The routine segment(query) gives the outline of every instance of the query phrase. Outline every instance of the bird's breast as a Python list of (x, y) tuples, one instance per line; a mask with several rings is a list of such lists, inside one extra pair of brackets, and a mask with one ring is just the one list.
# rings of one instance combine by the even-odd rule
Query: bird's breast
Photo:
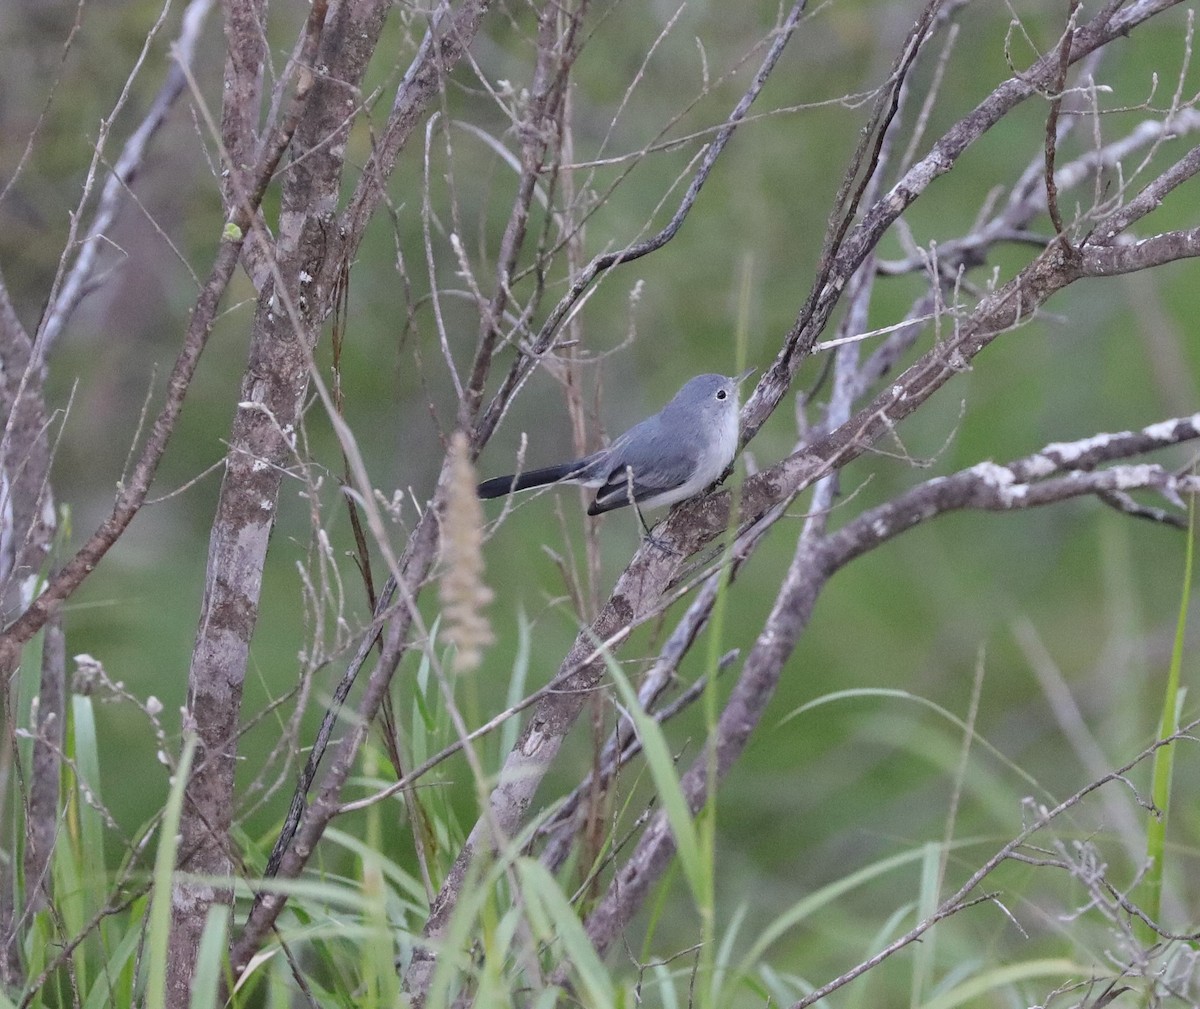
[(709, 451), (701, 462), (699, 469), (703, 471), (704, 478), (701, 486), (706, 486), (717, 479), (733, 459), (736, 452), (738, 440), (738, 410), (732, 409), (723, 413), (718, 422), (717, 430)]

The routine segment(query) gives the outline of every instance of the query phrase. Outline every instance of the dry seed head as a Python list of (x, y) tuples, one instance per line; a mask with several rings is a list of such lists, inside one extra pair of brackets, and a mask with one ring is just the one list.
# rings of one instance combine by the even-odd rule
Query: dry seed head
[(456, 431), (452, 437), (450, 448), (450, 472), (442, 524), (442, 551), (443, 567), (440, 585), (440, 597), (443, 607), (443, 637), (455, 646), (454, 668), (459, 671), (472, 671), (480, 665), (483, 648), (494, 640), (484, 609), (494, 596), (483, 580), (484, 566), (482, 552), (484, 514), (475, 490), (476, 478), (469, 456), (469, 444), (464, 432)]

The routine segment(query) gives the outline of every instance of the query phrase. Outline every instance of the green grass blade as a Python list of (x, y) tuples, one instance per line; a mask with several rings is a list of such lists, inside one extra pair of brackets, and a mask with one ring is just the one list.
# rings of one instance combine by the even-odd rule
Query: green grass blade
[(142, 932), (140, 925), (147, 902), (144, 898), (135, 901), (125, 919), (126, 930), (113, 949), (106, 951), (103, 969), (98, 972), (97, 978), (84, 1003), (84, 1009), (100, 1009), (132, 1003), (134, 957), (141, 944)]
[(522, 893), (527, 903), (536, 900), (545, 916), (552, 924), (556, 943), (560, 946), (563, 958), (570, 962), (578, 979), (578, 987), (586, 994), (585, 1005), (600, 1007), (613, 1005), (614, 993), (608, 973), (590, 941), (576, 912), (562, 892), (558, 884), (544, 867), (534, 860), (522, 859), (515, 864), (522, 886)]
[[(1097, 976), (1097, 968), (1067, 959), (1042, 959), (1025, 961), (996, 968), (982, 973), (946, 992), (922, 1004), (922, 1009), (952, 1009), (964, 1005), (980, 1005), (982, 996), (990, 992), (998, 992), (1007, 987), (1022, 981), (1040, 978), (1084, 979)], [(1006, 1003), (997, 1000), (986, 1004), (1015, 1004), (1010, 1000)]]
[[(920, 877), (920, 888), (915, 920), (922, 921), (932, 915), (937, 909), (941, 877), (940, 868), (943, 848), (939, 842), (927, 842), (922, 849), (922, 869)], [(913, 948), (910, 996), (910, 1008), (915, 1009), (922, 1005), (929, 980), (932, 976), (936, 949), (936, 932), (932, 932)]]
[[(425, 891), (420, 880), (393, 860), (380, 857), (379, 868), (395, 889), (408, 897), (407, 907), (415, 912), (425, 901)], [(371, 849), (367, 842), (345, 831), (328, 827), (323, 836), (325, 842), (339, 845), (360, 859), (366, 860), (373, 853), (377, 855), (380, 848)]]
[[(514, 660), (506, 698), (506, 705), (510, 708), (516, 705), (524, 696), (529, 671), (532, 641), (532, 624), (522, 608), (517, 615), (517, 651)], [(502, 764), (515, 745), (522, 721), (518, 718), (510, 718), (501, 728), (498, 734), (497, 764)]]
[(74, 796), (78, 834), (80, 867), (89, 915), (103, 907), (107, 899), (106, 890), (108, 873), (105, 856), (106, 823), (97, 805), (102, 802), (100, 787), (101, 777), (99, 747), (93, 702), (89, 696), (73, 695), (71, 701), (71, 715), (68, 751), (73, 759), (77, 790)]
[(850, 688), (824, 694), (796, 708), (779, 720), (776, 729), (810, 711), (830, 703), (861, 698), (874, 698), (897, 699), (913, 702), (932, 711), (972, 739), (972, 744), (980, 747), (1016, 776), (1052, 804), (1058, 803), (1056, 797), (1045, 789), (1036, 778), (968, 725), (964, 720), (948, 709), (929, 699), (905, 690), (890, 688)]
[[(394, 945), (388, 917), (389, 888), (386, 883), (385, 867), (386, 859), (382, 856), (384, 830), (381, 805), (375, 804), (367, 809), (366, 845), (360, 856), (361, 886), (367, 907), (364, 923), (368, 938), (359, 945), (360, 961), (359, 974), (361, 978), (357, 1003), (362, 1009), (371, 1009), (375, 1006), (390, 1007), (396, 1005), (400, 995), (399, 982), (394, 965)], [(363, 755), (365, 774), (377, 774), (377, 757), (374, 749), (367, 747)]]
[(219, 904), (210, 909), (200, 942), (189, 1004), (192, 1009), (209, 1009), (217, 1005), (222, 975), (226, 968), (226, 945), (230, 913), (228, 907)]
[(440, 942), (430, 944), (436, 955), (436, 964), (425, 1004), (430, 1009), (441, 1009), (452, 1006), (459, 978), (472, 970), (471, 950), (480, 932), (480, 922), (486, 903), (494, 899), (494, 889), (505, 870), (503, 862), (495, 861), (484, 867), (485, 855), (472, 860), (448, 927)]
[[(1143, 885), (1142, 907), (1150, 919), (1157, 922), (1160, 916), (1164, 869), (1165, 844), (1175, 752), (1175, 746), (1163, 746), (1154, 755), (1151, 792), (1155, 812), (1150, 815), (1147, 828), (1147, 858), (1149, 865)], [(1181, 671), (1193, 568), (1195, 513), (1195, 498), (1189, 508), (1189, 524), (1184, 557), (1184, 576), (1174, 642), (1158, 731), (1158, 739), (1166, 738), (1177, 731), (1186, 691), (1180, 687)], [(1150, 926), (1139, 919), (1136, 923), (1138, 937), (1147, 944), (1156, 942), (1158, 938)]]
[(153, 893), (149, 915), (148, 945), (149, 965), (145, 1003), (146, 1009), (166, 1009), (166, 968), (172, 899), (172, 883), (176, 860), (179, 827), (184, 794), (196, 745), (195, 736), (189, 736), (186, 741), (168, 797), (162, 821), (153, 874)]
[(679, 861), (698, 908), (709, 906), (712, 875), (706, 868), (698, 832), (682, 790), (679, 777), (664, 735), (659, 725), (641, 707), (636, 692), (612, 656), (606, 653), (604, 657), (625, 709), (632, 720), (661, 803), (675, 839)]
[[(927, 850), (922, 846), (879, 860), (828, 884), (803, 898), (763, 929), (749, 951), (743, 956), (736, 978), (748, 977), (771, 945), (788, 931), (840, 897), (875, 878), (911, 863), (922, 861)], [(952, 850), (978, 843), (972, 839), (960, 839), (951, 844)]]

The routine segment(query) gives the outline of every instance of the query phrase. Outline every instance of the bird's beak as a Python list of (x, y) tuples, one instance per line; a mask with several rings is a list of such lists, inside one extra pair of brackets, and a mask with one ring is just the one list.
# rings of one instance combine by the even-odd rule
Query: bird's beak
[(757, 368), (751, 367), (734, 378), (735, 384), (740, 386), (741, 382), (742, 383), (757, 371)]

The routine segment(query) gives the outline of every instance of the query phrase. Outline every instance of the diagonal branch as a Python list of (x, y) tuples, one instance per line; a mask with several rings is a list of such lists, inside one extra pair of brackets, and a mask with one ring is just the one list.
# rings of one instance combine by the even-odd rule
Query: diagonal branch
[(970, 901), (969, 896), (975, 888), (1004, 862), (1016, 856), (1019, 850), (1032, 837), (1066, 812), (1076, 807), (1094, 792), (1113, 782), (1128, 783), (1127, 773), (1156, 754), (1164, 747), (1185, 739), (1190, 739), (1200, 720), (1192, 720), (1170, 736), (1157, 740), (1126, 764), (1088, 784), (1052, 808), (1039, 810), (1039, 815), (996, 852), (965, 881), (954, 894), (942, 901), (933, 913), (868, 959), (794, 1003), (790, 1009), (806, 1009), (865, 973), (894, 954), (916, 942), (938, 923), (979, 900)]
[(181, 348), (168, 379), (166, 400), (155, 420), (126, 485), (122, 487), (111, 512), (52, 579), (38, 597), (0, 635), (0, 672), (10, 673), (17, 659), (17, 650), (37, 633), (51, 614), (79, 587), (125, 530), (143, 504), (175, 426), (225, 292), (268, 185), (290, 141), (312, 79), (300, 83), (293, 99), (294, 111), (272, 135), (253, 178), (254, 185), (224, 228), (211, 268), (191, 312)]
[(690, 212), (719, 157), (765, 85), (793, 34), (806, 7), (807, 0), (796, 0), (787, 17), (776, 31), (774, 40), (750, 85), (704, 152), (687, 190), (671, 219), (657, 234), (620, 251), (596, 256), (577, 274), (568, 292), (550, 312), (529, 348), (515, 361), (496, 394), (479, 418), (473, 433), (472, 441), (476, 452), (490, 439), (516, 392), (542, 356), (554, 346), (560, 326), (600, 274), (618, 265), (636, 260), (662, 248), (675, 236)]
[(128, 139), (101, 192), (95, 214), (86, 234), (80, 241), (77, 255), (58, 288), (51, 296), (35, 338), (37, 359), (44, 363), (69, 319), (86, 293), (94, 275), (105, 236), (122, 205), (125, 192), (132, 184), (143, 164), (151, 142), (163, 125), (172, 107), (187, 85), (187, 69), (192, 63), (204, 23), (214, 0), (191, 0), (184, 13), (180, 33), (172, 47), (173, 59), (164, 82), (139, 126)]
[[(280, 480), (279, 468), (290, 450), (286, 433), (294, 429), (310, 375), (311, 354), (320, 322), (332, 311), (338, 285), (378, 201), (400, 149), (477, 31), (487, 3), (463, 3), (453, 15), (449, 4), (439, 5), (427, 37), (398, 91), (383, 149), (390, 157), (372, 161), (345, 213), (336, 215), (349, 123), (342, 110), (346, 90), (356, 88), (378, 38), (391, 3), (381, 2), (354, 12), (342, 6), (322, 43), (323, 97), (297, 141), (303, 152), (290, 168), (280, 229), (275, 290), (260, 298), (247, 381), (267, 409), (256, 409), (249, 393), (237, 418), (211, 553), (210, 570), (232, 574), (227, 584), (209, 583), (205, 610), (233, 618), (218, 627), (201, 617), (202, 634), (216, 651), (199, 640), (190, 680), (193, 692), (221, 693), (220, 702), (209, 714), (211, 742), (222, 763), (206, 803), (221, 816), (194, 816), (190, 852), (197, 856), (205, 845), (226, 845), (233, 774), (230, 726), (237, 722), (250, 638), (258, 608), (259, 573), (264, 562)], [(336, 799), (352, 767), (361, 736), (344, 741), (322, 783), (317, 802), (304, 810), (307, 786), (297, 789), (292, 812), (303, 812), (298, 828), (291, 813), (287, 829), (297, 831), (292, 845), (285, 836), (271, 859), (283, 879), (301, 872), (338, 805)], [(380, 601), (383, 610), (392, 587), (399, 587), (406, 602), (424, 581), (436, 555), (439, 490), (422, 518)], [(371, 725), (394, 672), (413, 617), (412, 607), (402, 604), (390, 618), (383, 657), (372, 671), (358, 706), (362, 725)], [(231, 954), (234, 965), (244, 967), (268, 933), (285, 902), (281, 895), (268, 893), (255, 903)], [(184, 944), (195, 948), (205, 918), (194, 915)], [(374, 624), (355, 664), (368, 656), (379, 627)], [(175, 986), (182, 995), (190, 975), (185, 968)], [(274, 312), (276, 298), (289, 309), (283, 315)], [(277, 382), (258, 382), (260, 375), (278, 376)], [(343, 678), (347, 690), (353, 674)]]
[[(680, 785), (693, 816), (699, 812), (743, 751), (775, 691), (783, 669), (810, 620), (817, 599), (832, 576), (856, 558), (932, 518), (959, 509), (1016, 510), (1043, 506), (1082, 496), (1151, 489), (1172, 497), (1200, 492), (1200, 478), (1174, 475), (1159, 465), (1143, 464), (1092, 470), (1098, 464), (1200, 438), (1200, 416), (1168, 420), (1136, 432), (1094, 436), (1080, 442), (1051, 444), (1039, 453), (1003, 466), (985, 462), (949, 477), (933, 479), (861, 515), (834, 534), (823, 538), (801, 537), (787, 576), (718, 722), (714, 741), (681, 778)], [(628, 861), (618, 870), (605, 896), (585, 923), (589, 938), (601, 955), (622, 932), (668, 866), (675, 851), (675, 839), (665, 810), (653, 818)], [(974, 884), (963, 889), (955, 903), (968, 893)], [(1068, 475), (1051, 479), (1049, 475), (1063, 471)], [(715, 752), (715, 777), (710, 763)]]
[(329, 257), (329, 276), (334, 277), (352, 261), (368, 225), (386, 192), (387, 182), (395, 168), (398, 157), (444, 83), (446, 73), (458, 63), (477, 34), (492, 0), (464, 0), (456, 9), (449, 0), (440, 0), (429, 18), (429, 26), (418, 50), (397, 90), (385, 127), (367, 162), (346, 208), (340, 217), (337, 232), (340, 244), (336, 254)]
[(1128, 228), (1152, 211), (1158, 208), (1169, 193), (1200, 171), (1200, 146), (1197, 146), (1147, 186), (1132, 200), (1113, 214), (1097, 228), (1097, 233), (1090, 237), (1089, 241), (1096, 245), (1110, 245)]
[[(677, 556), (642, 547), (625, 570), (596, 620), (576, 641), (555, 678), (563, 689), (539, 701), (500, 774), (499, 783), (489, 799), (488, 817), (479, 819), (445, 882), (426, 934), (436, 937), (447, 922), (477, 847), (487, 842), (486, 822), (494, 822), (503, 834), (512, 837), (588, 696), (603, 676), (603, 664), (594, 659), (594, 642), (615, 640), (655, 610), (680, 571), (682, 561), (729, 528), (730, 494), (724, 492), (678, 506), (669, 518), (664, 537), (678, 549)], [(741, 524), (750, 523), (868, 449), (973, 360), (996, 337), (1028, 320), (1051, 296), (1086, 274), (1080, 252), (1053, 246), (1010, 281), (983, 299), (951, 336), (937, 344), (864, 409), (834, 431), (745, 483), (741, 497)], [(1018, 104), (1055, 78), (1058, 54), (1038, 62), (1031, 71), (1007, 81), (935, 143), (931, 152), (867, 210), (833, 259), (833, 268), (810, 313), (803, 314), (789, 333), (784, 348), (743, 411), (744, 439), (750, 437), (790, 386), (801, 349), (810, 345), (825, 325), (849, 278), (898, 216), (940, 175), (952, 169), (959, 155)], [(1169, 0), (1143, 0), (1114, 15), (1111, 8), (1074, 32), (1069, 61), (1075, 62), (1174, 4)], [(476, 428), (481, 441), (486, 438), (512, 377), (533, 365), (519, 362)], [(1141, 261), (1148, 267), (1170, 255), (1194, 255), (1187, 243), (1178, 242)], [(426, 953), (416, 952), (410, 977)]]
[[(798, 369), (826, 325), (848, 279), (900, 215), (912, 205), (937, 178), (949, 172), (970, 146), (1024, 100), (1049, 88), (1059, 73), (1059, 55), (1057, 51), (1042, 56), (1029, 70), (1006, 81), (950, 129), (886, 193), (865, 211), (861, 221), (850, 231), (835, 252), (827, 279), (822, 276), (786, 337), (783, 346), (742, 411), (742, 442), (749, 441), (786, 394)], [(1072, 33), (1068, 62), (1072, 64), (1128, 33), (1151, 18), (1176, 5), (1180, 0), (1137, 0), (1116, 11), (1110, 5)]]

